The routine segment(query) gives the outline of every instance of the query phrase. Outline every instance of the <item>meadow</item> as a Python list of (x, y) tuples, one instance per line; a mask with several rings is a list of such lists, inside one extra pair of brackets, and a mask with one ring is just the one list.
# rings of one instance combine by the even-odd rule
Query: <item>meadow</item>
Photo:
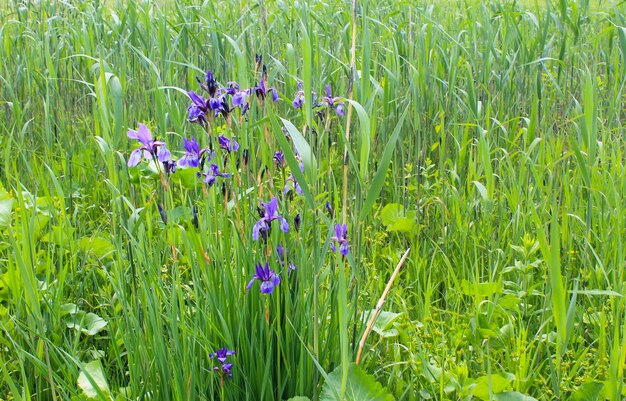
[(7, 0), (0, 8), (0, 400), (318, 400), (617, 401), (626, 398), (624, 375), (626, 360), (626, 140), (626, 9), (622, 1), (490, 1), (254, 0), (33, 1)]

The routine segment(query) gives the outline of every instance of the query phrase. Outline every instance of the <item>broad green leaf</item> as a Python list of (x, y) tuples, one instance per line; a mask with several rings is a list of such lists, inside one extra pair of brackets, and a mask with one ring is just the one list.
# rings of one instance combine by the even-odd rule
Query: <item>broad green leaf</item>
[(295, 148), (300, 156), (304, 165), (305, 169), (312, 172), (313, 177), (317, 177), (317, 162), (309, 144), (296, 127), (289, 121), (285, 119), (281, 118), (282, 122), (291, 138)]
[[(403, 314), (384, 311), (381, 311), (377, 317), (372, 328), (376, 333), (383, 337), (392, 337), (398, 335), (398, 330), (391, 327), (393, 322)], [(368, 311), (364, 311), (361, 318), (364, 324), (368, 323), (372, 313), (374, 313), (374, 310), (370, 310)]]
[(115, 248), (110, 242), (100, 237), (95, 236), (93, 237), (84, 237), (79, 240), (77, 245), (79, 250), (85, 252), (89, 252), (98, 258), (104, 257), (110, 254)]
[(518, 392), (506, 392), (502, 393), (494, 394), (494, 400), (497, 401), (538, 401), (535, 398)]
[(270, 119), (273, 128), (274, 136), (283, 152), (284, 152), (285, 158), (295, 178), (301, 187), (307, 202), (311, 208), (315, 208), (315, 202), (304, 174), (300, 170), (292, 147), (286, 139), (279, 122), (274, 115), (270, 115)]
[(343, 398), (339, 398), (341, 387), (341, 365), (328, 375), (328, 379), (323, 385), (320, 401), (393, 401), (394, 397), (379, 383), (370, 375), (366, 373), (357, 365), (353, 363), (349, 365), (347, 384), (345, 394)]
[(483, 184), (477, 181), (473, 181), (473, 182), (478, 190), (483, 200), (485, 201), (489, 200), (489, 197), (487, 189)]
[(604, 387), (604, 383), (596, 381), (591, 381), (582, 384), (577, 390), (576, 392), (572, 394), (571, 401), (600, 401), (602, 398), (603, 400), (602, 393)]
[(78, 387), (82, 389), (85, 395), (93, 399), (102, 399), (102, 395), (111, 400), (110, 392), (104, 373), (103, 368), (99, 359), (83, 365), (83, 369), (79, 374), (77, 382)]
[(13, 208), (13, 204), (14, 200), (0, 183), (0, 227), (6, 227), (10, 225), (11, 219), (11, 213)]
[[(609, 296), (622, 297), (623, 295), (615, 291), (609, 290), (592, 289), (590, 290), (576, 290), (576, 294), (591, 296)], [(574, 291), (569, 291), (570, 294)]]
[(491, 296), (497, 293), (501, 292), (501, 284), (497, 282), (474, 283), (470, 283), (469, 281), (464, 279), (461, 283), (461, 292), (466, 295), (471, 296), (478, 296), (484, 298)]
[(201, 179), (198, 178), (197, 174), (198, 170), (195, 168), (177, 168), (175, 172), (171, 176), (171, 181), (180, 184), (182, 187), (190, 189), (197, 187), (201, 184)]
[(62, 225), (58, 225), (52, 226), (50, 231), (42, 236), (41, 241), (48, 242), (56, 245), (61, 246), (67, 247), (71, 241), (75, 229), (67, 224)]
[(310, 401), (310, 398), (302, 396), (297, 396), (289, 399), (286, 401)]
[(107, 325), (107, 323), (104, 319), (97, 315), (93, 313), (86, 313), (83, 311), (78, 311), (70, 317), (68, 319), (66, 322), (66, 326), (72, 329), (79, 330), (86, 335), (93, 336), (104, 329)]
[(65, 303), (67, 304), (63, 304), (59, 307), (59, 311), (61, 316), (69, 314), (75, 314), (80, 311), (76, 304), (72, 303)]
[(382, 223), (387, 227), (387, 231), (394, 231), (409, 232), (416, 228), (416, 211), (405, 212), (403, 205), (393, 203), (385, 206), (382, 211), (381, 214)]
[(492, 394), (502, 393), (510, 389), (512, 381), (515, 379), (514, 375), (507, 373), (502, 374), (494, 374), (490, 376), (481, 376), (474, 384), (472, 390), (472, 395), (481, 400), (485, 401), (489, 400), (489, 386), (491, 382), (491, 390)]

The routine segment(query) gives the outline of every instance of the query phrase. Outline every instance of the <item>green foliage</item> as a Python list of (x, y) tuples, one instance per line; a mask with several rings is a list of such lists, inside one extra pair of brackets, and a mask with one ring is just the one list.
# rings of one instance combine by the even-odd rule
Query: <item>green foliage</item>
[[(350, 68), (353, 19), (352, 1), (305, 1), (81, 1), (0, 1), (0, 369), (0, 397), (18, 400), (264, 400), (313, 399), (370, 390), (388, 400), (623, 400), (626, 394), (624, 368), (626, 298), (624, 260), (626, 176), (625, 167), (626, 15), (620, 1), (357, 2), (355, 69)], [(211, 129), (187, 122), (188, 89), (198, 90), (196, 79), (211, 68), (222, 86), (235, 79), (245, 88), (258, 83), (262, 69), (253, 55), (262, 53), (269, 85), (281, 94), (278, 103), (251, 96), (248, 113), (214, 117)], [(232, 177), (209, 189), (192, 169), (180, 167), (168, 176), (156, 161), (127, 168), (128, 155), (136, 146), (125, 133), (144, 121), (177, 158), (183, 155), (182, 138), (194, 137), (217, 152), (213, 161)], [(274, 226), (267, 243), (250, 239), (259, 203), (275, 196), (292, 229), (287, 236)], [(412, 249), (364, 346), (361, 366), (351, 365), (368, 318), (403, 250)], [(334, 224), (342, 222), (344, 162), (348, 172), (346, 207), (350, 249), (347, 259), (330, 251)], [(246, 288), (257, 263), (267, 261), (282, 281), (270, 297)], [(223, 347), (234, 349), (232, 378), (223, 381), (210, 354)], [(353, 114), (351, 119), (313, 104), (323, 96), (325, 83)], [(228, 156), (218, 150), (216, 135), (238, 139), (242, 151)], [(305, 195), (284, 194), (285, 180), (293, 174)], [(298, 110), (291, 106), (299, 78), (303, 83), (305, 106)], [(295, 269), (279, 264), (275, 245), (283, 244)], [(285, 151), (286, 166), (275, 166), (273, 153)], [(303, 219), (299, 233), (294, 231), (294, 214)]]
[(83, 368), (78, 377), (77, 381), (77, 385), (89, 399), (99, 399), (108, 400), (112, 399), (110, 393), (109, 387), (107, 383), (102, 365), (100, 360), (97, 359), (93, 361), (85, 364), (84, 363)]
[(327, 379), (323, 387), (320, 399), (324, 401), (393, 401), (394, 397), (370, 375), (366, 374), (357, 364), (350, 364), (348, 371), (348, 377), (347, 384), (344, 395), (340, 397), (341, 391), (341, 368), (338, 368), (329, 374)]
[(381, 218), (383, 225), (385, 225), (388, 231), (393, 231), (408, 232), (413, 231), (416, 227), (416, 220), (417, 212), (413, 211), (405, 212), (404, 206), (400, 204), (388, 204), (381, 210)]

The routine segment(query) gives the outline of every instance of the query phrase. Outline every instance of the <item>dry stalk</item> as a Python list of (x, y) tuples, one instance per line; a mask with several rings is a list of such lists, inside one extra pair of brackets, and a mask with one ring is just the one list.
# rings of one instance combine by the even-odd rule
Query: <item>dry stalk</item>
[(400, 270), (410, 251), (409, 247), (405, 252), (397, 265), (384, 290), (377, 304), (375, 309), (368, 322), (368, 323), (359, 343), (359, 347), (358, 352), (356, 359), (356, 364), (359, 365), (361, 358), (363, 349), (368, 336), (372, 329), (375, 321), (381, 310), (383, 306), (387, 296), (392, 286), (394, 281)]

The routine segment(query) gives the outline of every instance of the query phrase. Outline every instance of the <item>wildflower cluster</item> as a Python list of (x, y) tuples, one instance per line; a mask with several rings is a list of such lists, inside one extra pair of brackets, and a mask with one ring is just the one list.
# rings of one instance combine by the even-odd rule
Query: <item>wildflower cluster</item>
[(227, 348), (218, 349), (214, 354), (210, 353), (208, 358), (218, 360), (216, 361), (220, 364), (213, 367), (213, 370), (219, 373), (223, 381), (224, 377), (232, 378), (232, 370), (233, 364), (227, 362), (227, 357), (235, 354), (236, 352)]
[[(197, 176), (210, 188), (220, 179), (227, 179), (231, 175), (223, 170), (227, 165), (228, 158), (239, 151), (240, 146), (234, 137), (222, 135), (212, 138), (210, 126), (213, 119), (219, 116), (229, 117), (236, 109), (240, 109), (240, 115), (244, 117), (249, 110), (253, 96), (261, 103), (269, 96), (276, 103), (280, 98), (277, 90), (273, 87), (268, 87), (266, 68), (263, 64), (260, 79), (253, 87), (244, 89), (236, 82), (230, 81), (223, 87), (219, 85), (212, 72), (208, 70), (203, 80), (196, 76), (202, 93), (191, 90), (186, 92), (191, 102), (187, 109), (189, 122), (198, 124), (207, 129), (208, 146), (203, 148), (195, 137), (184, 138), (180, 158), (174, 159), (165, 141), (154, 139), (150, 131), (145, 124), (139, 123), (137, 130), (128, 129), (127, 138), (139, 141), (139, 147), (132, 152), (128, 161), (128, 167), (135, 167), (144, 159), (162, 166), (161, 171), (168, 176), (176, 171), (177, 166), (183, 169), (197, 169)], [(293, 218), (293, 227), (288, 221), (285, 214), (279, 211), (279, 199), (273, 196), (268, 202), (261, 201), (257, 208), (259, 217), (251, 230), (252, 239), (270, 247), (267, 253), (268, 257), (275, 252), (276, 265), (288, 274), (298, 269), (290, 259), (290, 253), (283, 244), (270, 244), (272, 228), (277, 226), (283, 233), (288, 234), (291, 227), (297, 232), (301, 229), (302, 219), (298, 212)], [(258, 280), (261, 294), (271, 294), (281, 282), (281, 273), (270, 268), (270, 261), (266, 260), (256, 264), (255, 272), (246, 287), (249, 291)], [(287, 166), (284, 151), (278, 150), (272, 155), (275, 168), (283, 172), (284, 184), (282, 191), (283, 196), (291, 198), (304, 193), (293, 172), (285, 173)], [(339, 116), (344, 114), (344, 99), (332, 95), (330, 84), (325, 87), (325, 95), (319, 99), (313, 92), (313, 107), (331, 109)], [(208, 356), (217, 362), (213, 369), (220, 374), (221, 380), (232, 377), (232, 364), (227, 361), (228, 357), (234, 355), (235, 351), (223, 348)], [(345, 257), (349, 254), (348, 226), (336, 224), (330, 247), (334, 251), (338, 250)], [(302, 82), (298, 82), (298, 90), (292, 103), (295, 108), (300, 108), (304, 105), (305, 99)], [(212, 143), (217, 143), (217, 150), (224, 152), (222, 168), (218, 165), (216, 154), (212, 147)], [(168, 217), (163, 205), (157, 202), (158, 209), (163, 223), (167, 225)], [(296, 149), (294, 149), (299, 170), (304, 174), (305, 168)], [(193, 225), (198, 228), (198, 208), (193, 206)], [(243, 166), (247, 165), (248, 151), (244, 150), (242, 154)], [(263, 60), (257, 55), (257, 70)], [(327, 202), (326, 206), (333, 218), (332, 209)], [(236, 174), (239, 174), (239, 161), (236, 165)]]
[[(312, 93), (313, 108), (326, 108), (330, 110), (334, 110), (338, 116), (344, 116), (344, 102), (343, 98), (333, 96), (330, 83), (325, 86), (325, 94), (319, 100), (316, 92)], [(293, 107), (297, 109), (302, 108), (305, 102), (305, 96), (302, 81), (299, 81), (297, 85), (298, 90), (295, 94), (292, 103)]]
[(256, 85), (250, 88), (244, 89), (235, 81), (228, 81), (226, 87), (219, 87), (212, 72), (208, 71), (203, 82), (198, 76), (196, 78), (201, 87), (206, 93), (206, 98), (196, 93), (192, 90), (187, 93), (192, 102), (187, 109), (189, 122), (203, 125), (208, 124), (209, 120), (220, 115), (226, 117), (236, 109), (240, 109), (242, 115), (246, 115), (250, 107), (250, 97), (255, 94), (259, 100), (263, 101), (269, 93), (275, 103), (279, 100), (278, 91), (274, 88), (267, 88), (267, 68), (263, 64), (263, 72), (259, 81)]

